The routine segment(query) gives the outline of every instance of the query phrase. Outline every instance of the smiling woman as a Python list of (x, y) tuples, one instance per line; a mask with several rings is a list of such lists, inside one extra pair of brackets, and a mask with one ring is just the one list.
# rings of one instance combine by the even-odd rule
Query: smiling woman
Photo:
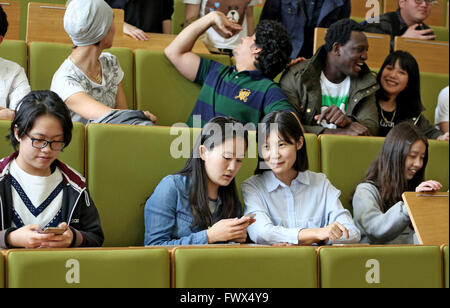
[(424, 109), (421, 101), (420, 84), (420, 73), (418, 63), (411, 54), (405, 51), (396, 51), (388, 56), (383, 64), (377, 77), (377, 80), (381, 86), (376, 95), (377, 99), (377, 105), (380, 122), (379, 136), (385, 137), (391, 129), (400, 122), (409, 121), (421, 129), (428, 138), (443, 140), (448, 140), (448, 133), (445, 134), (437, 129), (426, 119), (422, 113)]
[(422, 131), (410, 123), (404, 122), (397, 125), (388, 133), (379, 155), (369, 168), (363, 182), (356, 187), (352, 202), (355, 222), (362, 234), (361, 243), (382, 244), (410, 244), (417, 243), (417, 239), (411, 225), (411, 221), (407, 210), (402, 198), (402, 194), (407, 191), (423, 192), (428, 191), (437, 191), (442, 188), (441, 184), (433, 180), (425, 181), (425, 171), (428, 161), (428, 142)]
[(241, 207), (234, 178), (241, 167), (243, 158), (248, 144), (247, 132), (241, 124), (230, 118), (222, 117), (216, 117), (206, 124), (196, 142), (193, 151), (184, 168), (176, 174), (165, 177), (159, 184), (147, 202), (145, 208), (145, 245), (176, 245), (209, 244), (220, 242), (237, 242), (244, 243), (247, 238), (247, 227), (256, 220), (249, 217), (241, 217)]

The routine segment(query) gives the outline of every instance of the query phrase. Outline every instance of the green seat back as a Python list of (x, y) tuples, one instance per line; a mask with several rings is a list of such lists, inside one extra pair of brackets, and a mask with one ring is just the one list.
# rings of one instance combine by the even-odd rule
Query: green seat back
[(5, 269), (4, 271), (5, 261), (4, 256), (1, 250), (0, 252), (0, 289), (1, 289), (5, 287)]
[(321, 172), (320, 151), (319, 140), (315, 134), (311, 134), (307, 133), (306, 135), (305, 133), (305, 142), (307, 147), (307, 151), (309, 166), (309, 170), (313, 171), (314, 172)]
[(435, 180), (439, 182), (443, 185), (442, 191), (449, 191), (449, 142), (443, 141), (429, 140), (429, 158), (428, 163), (426, 168), (425, 179), (428, 180)]
[[(32, 42), (29, 47), (30, 49), (30, 85), (32, 90), (45, 90), (50, 89), (53, 76), (64, 61), (71, 53), (72, 45), (68, 44), (37, 42)], [(104, 51), (114, 54), (118, 59), (124, 73), (124, 77), (122, 81), (129, 109), (133, 109), (134, 96), (133, 81), (133, 53), (131, 49), (125, 48), (115, 47)]]
[(1, 120), (0, 121), (0, 158), (3, 158), (9, 156), (14, 150), (12, 147), (8, 138), (11, 124), (11, 121)]
[[(163, 52), (159, 51), (141, 50), (135, 50), (136, 74), (136, 101), (138, 110), (148, 110), (158, 117), (157, 125), (162, 125), (169, 126), (180, 122), (185, 123), (189, 118), (201, 89), (199, 85), (195, 84), (182, 76), (169, 61)], [(218, 55), (209, 55), (204, 57), (206, 57), (217, 61), (227, 66), (230, 62), (228, 56)]]
[(326, 135), (321, 135), (320, 140), (321, 166), (323, 172), (335, 187), (341, 191), (340, 200), (345, 208), (351, 210), (350, 198), (358, 184), (363, 180), (367, 170), (371, 164), (377, 157), (384, 141), (384, 138), (376, 137), (361, 137)]
[(435, 36), (436, 34), (436, 40), (439, 41), (443, 41), (448, 42), (449, 40), (449, 30), (447, 27), (429, 26), (433, 29)]
[[(58, 159), (70, 166), (79, 172), (79, 173), (84, 174), (84, 150), (85, 144), (84, 135), (85, 137), (84, 126), (78, 122), (74, 123), (74, 127), (72, 131), (72, 138), (71, 142), (68, 147), (61, 152)], [(9, 139), (4, 138), (9, 135), (9, 133), (11, 122), (9, 121), (0, 121), (0, 158), (6, 157), (10, 155), (14, 150), (10, 144)]]
[(260, 20), (261, 15), (263, 10), (263, 6), (261, 5), (257, 5), (253, 6), (253, 12), (254, 24), (255, 30)]
[[(183, 169), (187, 158), (174, 159), (170, 153), (170, 147), (173, 140), (177, 139), (179, 135), (170, 135), (170, 127), (151, 127), (116, 125), (91, 125), (87, 125), (87, 177), (91, 195), (99, 211), (105, 236), (104, 246), (142, 246), (144, 241), (144, 207), (147, 200), (161, 180), (166, 176)], [(189, 129), (183, 131), (190, 133)]]
[(309, 288), (317, 288), (317, 257), (313, 247), (292, 248), (279, 248), (267, 247), (265, 248), (179, 248), (174, 250), (174, 260), (175, 288), (281, 288), (285, 287), (292, 288), (308, 287)]
[(4, 40), (0, 45), (0, 58), (3, 58), (7, 60), (12, 61), (18, 64), (23, 67), (26, 74), (27, 70), (27, 46), (25, 41), (8, 40)]
[(320, 269), (320, 279), (322, 288), (442, 288), (442, 274), (441, 253), (438, 246), (412, 246), (394, 247), (327, 247), (319, 249)]
[(185, 19), (185, 5), (183, 1), (184, 0), (174, 0), (174, 11), (171, 18), (172, 22), (172, 34), (178, 34), (181, 32), (182, 28), (182, 24), (184, 23)]
[(421, 93), (422, 103), (426, 109), (423, 114), (431, 124), (434, 124), (435, 118), (435, 111), (437, 104), (439, 94), (443, 88), (449, 85), (449, 75), (445, 74), (437, 74), (422, 72), (421, 75)]
[(450, 246), (446, 245), (443, 250), (444, 263), (444, 267), (445, 275), (444, 273), (445, 279), (445, 288), (449, 288), (449, 247)]
[(112, 287), (117, 288), (124, 287), (131, 288), (135, 287), (144, 288), (170, 288), (170, 272), (169, 255), (167, 249), (142, 249), (110, 250), (106, 249), (94, 250), (73, 249), (71, 250), (58, 250), (10, 251), (7, 257), (7, 284), (9, 288), (89, 288)]

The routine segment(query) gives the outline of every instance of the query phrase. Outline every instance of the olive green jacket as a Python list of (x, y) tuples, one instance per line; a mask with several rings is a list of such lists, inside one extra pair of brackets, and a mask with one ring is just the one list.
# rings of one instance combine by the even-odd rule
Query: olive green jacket
[[(281, 80), (281, 88), (287, 96), (290, 103), (299, 116), (306, 132), (310, 133), (321, 134), (326, 129), (316, 123), (314, 116), (319, 114), (322, 106), (322, 93), (320, 80), (320, 76), (325, 64), (327, 53), (323, 45), (311, 59), (303, 61), (292, 66), (285, 72)], [(379, 125), (379, 119), (376, 103), (375, 93), (379, 88), (375, 76), (365, 64), (360, 73), (358, 78), (352, 78), (349, 94), (349, 102), (347, 110), (347, 116), (368, 128), (371, 135), (377, 136)]]

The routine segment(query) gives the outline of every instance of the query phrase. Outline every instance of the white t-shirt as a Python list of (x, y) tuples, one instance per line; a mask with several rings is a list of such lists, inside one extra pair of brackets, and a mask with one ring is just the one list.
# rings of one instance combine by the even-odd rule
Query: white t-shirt
[[(116, 104), (116, 99), (118, 87), (124, 76), (124, 73), (116, 57), (109, 53), (102, 53), (99, 58), (102, 69), (102, 84), (98, 84), (89, 79), (69, 58), (65, 60), (53, 77), (51, 86), (51, 90), (58, 94), (64, 102), (71, 96), (77, 93), (84, 92), (97, 101), (111, 108), (115, 108)], [(82, 122), (85, 126), (90, 119), (86, 119), (79, 115), (71, 111), (72, 121)]]
[[(247, 18), (245, 16), (242, 25), (242, 31), (230, 38), (224, 38), (215, 31), (212, 27), (207, 30), (206, 34), (209, 41), (217, 48), (223, 48), (232, 50), (238, 46), (241, 42), (241, 38), (248, 36)], [(201, 4), (200, 12), (200, 16), (205, 16), (205, 9), (207, 0), (184, 0), (184, 4)], [(247, 7), (248, 8), (261, 3), (261, 0), (252, 0)], [(218, 3), (221, 0), (217, 0)]]
[(25, 204), (22, 198), (28, 198), (36, 209), (41, 206), (63, 180), (63, 176), (61, 172), (57, 167), (50, 176), (44, 177), (31, 175), (22, 170), (15, 160), (11, 163), (10, 174), (16, 179), (26, 196), (21, 196), (14, 186), (12, 188), (12, 195), (13, 207), (15, 211), (20, 217), (24, 224), (24, 225), (37, 224), (43, 228), (49, 224), (57, 215), (62, 206), (63, 196), (63, 191), (61, 190), (47, 207), (36, 217), (32, 214)]
[[(321, 87), (322, 93), (322, 111), (330, 106), (334, 105), (340, 109), (345, 114), (346, 114), (349, 97), (349, 93), (351, 82), (349, 75), (342, 82), (338, 84), (333, 83), (328, 80), (322, 71), (320, 78)], [(331, 129), (335, 129), (337, 125), (328, 123), (324, 119), (321, 124), (324, 127)]]
[(14, 110), (21, 99), (25, 96), (31, 91), (28, 80), (23, 68), (21, 66), (14, 62), (0, 58), (0, 107)]
[(435, 112), (435, 123), (438, 129), (439, 129), (439, 123), (445, 122), (449, 122), (449, 88), (448, 86), (442, 90), (439, 95), (438, 100), (437, 106)]
[[(322, 71), (320, 79), (322, 92), (322, 106), (326, 106), (329, 107), (333, 105), (337, 106), (337, 107), (346, 112), (349, 98), (349, 93), (351, 82), (349, 75), (344, 81), (338, 84), (333, 83), (328, 80)], [(340, 108), (344, 103), (345, 109)]]

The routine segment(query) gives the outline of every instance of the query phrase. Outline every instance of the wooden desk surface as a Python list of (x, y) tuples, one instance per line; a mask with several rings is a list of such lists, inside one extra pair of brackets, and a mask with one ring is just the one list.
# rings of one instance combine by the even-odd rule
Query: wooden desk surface
[[(64, 24), (65, 4), (29, 3), (28, 10), (28, 20), (26, 42), (36, 41), (62, 43), (72, 44), (71, 40), (64, 29)], [(176, 36), (171, 34), (147, 33), (149, 41), (137, 41), (123, 33), (124, 11), (120, 9), (113, 9), (114, 13), (115, 34), (113, 43), (113, 47), (120, 47), (129, 48), (133, 50), (142, 49), (162, 51), (171, 43)], [(193, 52), (200, 54), (208, 54), (209, 51), (201, 40), (198, 40), (194, 46)]]
[[(138, 41), (134, 39), (129, 36), (122, 33), (121, 35), (116, 34), (114, 38), (113, 47), (123, 47), (130, 48), (134, 50), (138, 49), (155, 50), (162, 51), (175, 39), (176, 35), (169, 34), (151, 33), (147, 33), (149, 40), (145, 41)], [(192, 51), (198, 54), (209, 54), (209, 51), (201, 40), (199, 39), (195, 44)]]
[(402, 196), (409, 213), (411, 220), (420, 244), (427, 245), (440, 245), (449, 243), (449, 193), (439, 192), (430, 194), (426, 193), (405, 192)]

